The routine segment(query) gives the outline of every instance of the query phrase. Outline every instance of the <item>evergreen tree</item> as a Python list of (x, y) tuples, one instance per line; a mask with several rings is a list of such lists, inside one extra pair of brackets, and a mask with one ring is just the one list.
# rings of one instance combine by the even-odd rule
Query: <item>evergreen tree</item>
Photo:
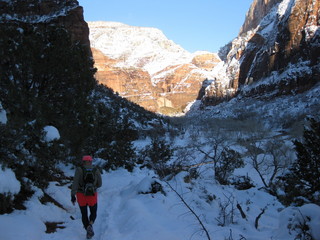
[(221, 156), (215, 165), (215, 177), (220, 184), (225, 185), (229, 184), (229, 178), (232, 174), (236, 168), (240, 168), (244, 166), (244, 162), (241, 158), (240, 154), (236, 151), (226, 147), (221, 153)]
[(161, 139), (160, 137), (154, 137), (150, 145), (146, 147), (142, 154), (144, 157), (144, 161), (148, 167), (155, 170), (160, 177), (164, 177), (168, 174), (172, 172), (172, 169), (167, 164), (173, 155), (174, 151), (169, 144), (166, 143), (165, 139)]
[(5, 57), (1, 60), (0, 71), (1, 78), (0, 85), (0, 101), (5, 109), (9, 112), (8, 118), (11, 123), (16, 125), (16, 128), (22, 127), (27, 123), (36, 120), (43, 123), (44, 125), (51, 124), (58, 128), (63, 138), (64, 143), (71, 147), (73, 155), (79, 153), (79, 147), (81, 143), (90, 133), (90, 118), (92, 109), (88, 103), (88, 96), (95, 85), (93, 61), (88, 52), (88, 48), (82, 45), (78, 42), (73, 42), (69, 33), (62, 26), (49, 25), (45, 27), (25, 24), (11, 23), (0, 28), (0, 35), (4, 37), (0, 41), (0, 55)]
[(285, 188), (287, 203), (293, 202), (299, 205), (308, 202), (320, 204), (320, 146), (319, 148), (320, 140), (320, 122), (315, 120), (312, 117), (309, 121), (309, 127), (305, 128), (302, 142), (295, 140), (294, 143), (297, 156), (297, 159), (290, 170), (290, 172), (284, 178)]

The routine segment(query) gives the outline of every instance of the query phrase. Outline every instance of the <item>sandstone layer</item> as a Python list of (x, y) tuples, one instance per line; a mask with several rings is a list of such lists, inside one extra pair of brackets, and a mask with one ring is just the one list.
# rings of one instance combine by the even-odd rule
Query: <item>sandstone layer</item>
[(151, 111), (169, 115), (182, 113), (188, 104), (200, 98), (204, 94), (203, 87), (203, 83), (208, 79), (212, 78), (211, 70), (221, 61), (217, 54), (206, 52), (198, 52), (194, 54), (189, 53), (168, 39), (157, 29), (149, 28), (133, 27), (119, 23), (101, 22), (89, 23), (91, 47), (97, 70), (96, 77), (99, 82), (112, 89), (121, 96)]

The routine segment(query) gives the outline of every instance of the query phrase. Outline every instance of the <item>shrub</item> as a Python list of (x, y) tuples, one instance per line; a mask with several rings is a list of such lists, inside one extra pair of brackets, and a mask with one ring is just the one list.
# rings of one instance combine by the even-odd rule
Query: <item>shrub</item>
[(224, 185), (229, 184), (229, 178), (233, 172), (236, 168), (244, 167), (244, 163), (239, 153), (233, 150), (228, 148), (223, 148), (225, 149), (221, 152), (221, 156), (215, 165), (215, 177), (216, 179), (219, 183)]
[(246, 190), (251, 188), (255, 186), (253, 183), (253, 182), (249, 176), (234, 176), (229, 180), (231, 185), (234, 185), (236, 189), (241, 190)]
[(171, 149), (170, 145), (166, 143), (164, 139), (161, 139), (157, 137), (155, 137), (154, 139), (153, 137), (151, 144), (148, 146), (146, 148), (143, 152), (144, 159), (148, 167), (149, 167), (155, 170), (160, 177), (164, 177), (168, 175), (173, 172), (173, 171), (172, 167), (167, 165), (167, 163), (171, 158), (173, 154), (173, 150)]
[(10, 193), (8, 194), (1, 194), (0, 192), (0, 203), (1, 201), (0, 208), (0, 215), (3, 214), (12, 212), (13, 208), (12, 210), (12, 204), (13, 206), (12, 202), (13, 198), (11, 194)]
[(320, 140), (320, 122), (315, 120), (312, 117), (309, 121), (309, 126), (305, 128), (303, 136), (303, 141), (294, 140), (294, 143), (297, 156), (297, 160), (290, 169), (290, 172), (283, 177), (285, 191), (286, 193), (286, 198), (285, 200), (287, 204), (294, 202), (299, 205), (306, 203), (313, 203), (320, 204), (320, 150), (319, 146)]

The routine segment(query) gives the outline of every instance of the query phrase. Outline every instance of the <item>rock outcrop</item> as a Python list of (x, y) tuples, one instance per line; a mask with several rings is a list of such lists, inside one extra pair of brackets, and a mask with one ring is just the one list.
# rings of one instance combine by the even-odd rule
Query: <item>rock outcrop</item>
[(211, 71), (221, 60), (215, 53), (208, 53), (204, 52), (202, 53), (198, 53), (198, 55), (194, 56), (194, 58), (192, 60), (192, 65), (193, 63), (196, 67), (207, 70), (207, 71)]
[(283, 0), (262, 0), (264, 1), (258, 0), (254, 0), (251, 6), (246, 15), (245, 21), (240, 30), (239, 35), (240, 37), (242, 34), (246, 34), (249, 31), (256, 28), (260, 23), (261, 21), (269, 12), (274, 6), (282, 1)]
[(100, 51), (94, 48), (92, 48), (93, 57), (95, 61), (95, 66), (98, 70), (95, 76), (98, 81), (102, 84), (110, 88), (115, 92), (131, 101), (136, 103), (145, 108), (151, 111), (157, 111), (157, 106), (156, 97), (159, 91), (152, 85), (150, 75), (147, 71), (142, 70), (141, 68), (131, 67), (126, 68), (124, 67), (117, 67), (118, 61), (109, 57), (105, 55)]
[[(267, 92), (269, 98), (285, 94), (292, 94), (309, 89), (319, 81), (320, 65), (319, 67), (320, 45), (319, 14), (320, 14), (319, 1), (311, 0), (255, 0), (252, 4), (238, 37), (225, 47), (220, 53), (221, 58), (225, 61), (223, 77), (229, 82), (228, 88), (243, 94), (252, 96), (253, 95), (262, 96)], [(221, 99), (221, 96), (215, 95), (215, 91), (207, 91), (208, 95), (204, 98), (204, 103), (217, 103), (216, 99)], [(243, 91), (244, 87), (250, 84), (250, 87)]]
[(156, 83), (157, 89), (159, 89), (160, 93), (157, 98), (158, 107), (160, 111), (165, 114), (177, 114), (183, 112), (188, 103), (192, 102), (195, 100), (199, 99), (199, 97), (203, 83), (206, 79), (204, 70), (199, 70), (199, 68), (194, 65), (190, 63), (188, 64), (184, 64), (173, 66), (168, 67), (161, 72), (153, 79)]
[[(316, 58), (315, 53), (319, 52), (319, 45), (313, 44), (319, 41), (319, 1), (307, 0), (297, 0), (295, 1), (284, 1), (278, 5), (278, 12), (276, 20), (266, 19), (261, 23), (256, 32), (250, 39), (246, 48), (241, 57), (244, 62), (240, 65), (239, 82), (240, 85), (246, 84), (250, 78), (255, 82), (263, 77), (268, 76), (271, 72), (284, 70), (289, 64), (293, 65), (312, 60), (308, 65), (311, 69), (318, 64)], [(298, 78), (307, 78), (314, 83), (311, 76), (317, 76), (316, 71), (309, 76), (303, 75)], [(273, 27), (271, 32), (266, 30), (272, 23)], [(306, 85), (311, 83), (303, 82), (302, 85)], [(280, 7), (284, 8), (282, 13)], [(291, 86), (295, 88), (300, 86)]]
[(40, 0), (22, 1), (2, 1), (0, 3), (0, 23), (3, 24), (15, 23), (24, 24), (31, 24), (38, 27), (46, 28), (47, 25), (52, 24), (65, 28), (71, 35), (73, 41), (78, 41), (85, 45), (90, 46), (89, 37), (89, 31), (88, 24), (84, 21), (83, 12), (83, 8), (79, 5), (77, 0), (46, 0), (38, 1)]

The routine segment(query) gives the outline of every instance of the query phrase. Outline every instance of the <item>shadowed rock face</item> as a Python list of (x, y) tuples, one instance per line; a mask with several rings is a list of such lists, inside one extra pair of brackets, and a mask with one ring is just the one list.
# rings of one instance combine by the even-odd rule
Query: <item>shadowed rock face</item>
[[(226, 74), (229, 78), (229, 88), (249, 96), (257, 95), (262, 97), (264, 93), (273, 93), (269, 96), (275, 97), (280, 95), (298, 93), (309, 89), (320, 80), (319, 75), (320, 68), (319, 64), (320, 48), (319, 15), (320, 11), (319, 6), (319, 1), (311, 0), (255, 0), (247, 14), (246, 19), (241, 29), (238, 37), (220, 51), (221, 57), (225, 62), (225, 68)], [(218, 99), (225, 99), (215, 93), (222, 91), (208, 91), (202, 102), (216, 104)], [(243, 86), (251, 84), (254, 83), (258, 86), (244, 92), (241, 91)], [(273, 79), (266, 84), (256, 84), (267, 78)], [(211, 89), (215, 88), (213, 84), (218, 85), (213, 82)]]
[(16, 23), (25, 24), (31, 24), (39, 28), (46, 28), (49, 24), (53, 24), (63, 26), (71, 35), (73, 41), (78, 41), (83, 44), (88, 46), (88, 51), (90, 51), (89, 32), (88, 24), (84, 20), (83, 13), (83, 9), (76, 0), (34, 0), (24, 1), (26, 0), (18, 1), (0, 1), (0, 24)]
[(39, 122), (39, 126), (45, 124), (55, 125), (59, 130), (63, 139), (74, 139), (68, 143), (76, 152), (80, 141), (83, 137), (78, 130), (90, 122), (85, 119), (89, 108), (88, 97), (96, 85), (93, 75), (94, 71), (89, 39), (89, 31), (88, 26), (83, 17), (83, 10), (75, 0), (0, 0), (0, 48), (2, 57), (0, 61), (0, 102), (6, 110), (8, 119), (15, 125), (19, 126), (31, 121)]
[[(289, 64), (295, 64), (299, 61), (311, 60), (309, 67), (312, 68), (318, 64), (317, 58), (319, 51), (319, 1), (307, 0), (297, 0), (290, 2), (286, 10), (285, 14), (278, 19), (273, 26), (274, 30), (273, 36), (263, 36), (261, 33), (262, 31), (255, 33), (248, 42), (247, 47), (241, 55), (242, 63), (240, 66), (239, 81), (240, 85), (246, 84), (250, 77), (253, 81), (257, 81), (263, 77), (267, 76), (273, 71), (281, 71), (286, 68)], [(303, 85), (313, 85), (316, 80), (317, 72), (315, 72), (309, 76), (301, 76), (302, 78), (306, 77), (305, 81), (293, 87), (303, 87)]]

